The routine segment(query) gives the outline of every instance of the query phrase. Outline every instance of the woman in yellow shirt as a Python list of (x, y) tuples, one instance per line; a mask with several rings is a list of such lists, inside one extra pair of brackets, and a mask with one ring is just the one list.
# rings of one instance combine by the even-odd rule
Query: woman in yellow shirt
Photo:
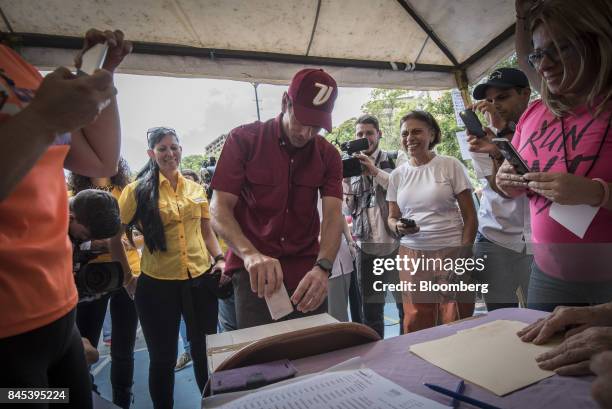
[[(174, 369), (177, 355), (177, 340), (181, 314), (185, 319), (198, 388), (202, 391), (208, 378), (206, 359), (205, 334), (216, 333), (217, 313), (217, 299), (208, 273), (224, 269), (223, 255), (211, 226), (207, 199), (203, 187), (196, 183), (183, 177), (179, 171), (182, 149), (175, 131), (170, 128), (152, 128), (147, 133), (149, 162), (137, 176), (137, 180), (126, 187), (119, 200), (121, 219), (124, 226), (135, 225), (143, 233), (145, 244), (142, 252), (141, 271), (136, 288), (135, 302), (150, 356), (149, 379), (149, 390), (155, 408), (173, 408)], [(118, 247), (116, 236), (112, 244)], [(212, 266), (211, 259), (216, 260)]]
[[(125, 288), (92, 301), (80, 302), (77, 306), (76, 324), (82, 336), (86, 338), (92, 345), (98, 345), (100, 335), (110, 298), (110, 311), (112, 323), (111, 366), (111, 381), (114, 404), (124, 409), (128, 409), (131, 401), (131, 390), (133, 382), (134, 362), (134, 350), (138, 319), (132, 296), (129, 292), (132, 285), (128, 284)], [(92, 178), (74, 173), (70, 173), (69, 177), (70, 193), (75, 195), (84, 189), (97, 189), (109, 192), (118, 200), (124, 187), (129, 183), (130, 171), (126, 160), (120, 157), (117, 175), (110, 178)], [(129, 264), (129, 270), (134, 278), (140, 274), (140, 259), (137, 249), (122, 235), (122, 240)], [(94, 240), (91, 248), (105, 252), (90, 262), (104, 262), (112, 260), (109, 250), (108, 240)]]

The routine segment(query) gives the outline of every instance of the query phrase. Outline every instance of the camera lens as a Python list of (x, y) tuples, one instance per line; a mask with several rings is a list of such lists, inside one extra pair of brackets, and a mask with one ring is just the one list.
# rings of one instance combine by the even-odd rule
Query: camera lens
[(87, 288), (93, 292), (102, 292), (108, 288), (110, 284), (111, 278), (111, 274), (103, 269), (96, 269), (92, 263), (85, 277), (85, 284)]

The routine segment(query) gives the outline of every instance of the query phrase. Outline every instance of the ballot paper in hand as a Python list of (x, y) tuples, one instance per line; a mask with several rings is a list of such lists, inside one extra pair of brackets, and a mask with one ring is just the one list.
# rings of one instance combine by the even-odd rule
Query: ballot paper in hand
[(284, 317), (288, 315), (294, 311), (294, 309), (285, 286), (283, 282), (280, 289), (278, 290), (269, 297), (266, 296), (265, 298), (270, 314), (273, 320), (277, 320)]
[(516, 333), (527, 325), (519, 321), (497, 320), (479, 326), (459, 331), (455, 335), (411, 346), (410, 351), (431, 363), (455, 375), (489, 390), (497, 395), (502, 396), (551, 376), (555, 373), (540, 369), (534, 359), (539, 355), (553, 348), (557, 343), (553, 342), (545, 345), (538, 345), (522, 342)]
[(411, 409), (448, 409), (448, 407), (410, 392), (376, 373), (369, 368), (358, 369), (318, 374), (301, 380), (297, 379), (281, 386), (260, 390), (238, 398), (220, 406), (202, 406), (229, 409), (262, 409), (266, 408), (289, 409), (307, 408), (312, 409), (342, 408)]

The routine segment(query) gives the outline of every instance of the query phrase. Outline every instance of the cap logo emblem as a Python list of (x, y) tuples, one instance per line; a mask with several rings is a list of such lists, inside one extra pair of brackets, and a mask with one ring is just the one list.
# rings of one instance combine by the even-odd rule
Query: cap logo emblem
[(502, 73), (500, 71), (496, 70), (490, 75), (489, 80), (500, 79), (502, 79)]
[(315, 106), (319, 106), (324, 104), (328, 101), (332, 94), (334, 87), (319, 83), (314, 83), (315, 87), (319, 88), (319, 91), (311, 103)]

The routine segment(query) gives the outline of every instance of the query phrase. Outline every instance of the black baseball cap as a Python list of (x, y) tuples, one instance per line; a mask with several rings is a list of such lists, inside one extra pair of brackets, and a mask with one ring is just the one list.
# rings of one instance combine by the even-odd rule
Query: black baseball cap
[(522, 88), (529, 87), (529, 82), (525, 74), (520, 70), (512, 68), (499, 68), (492, 72), (485, 83), (480, 84), (476, 86), (473, 92), (473, 97), (477, 100), (482, 100), (486, 98), (486, 91), (488, 87), (491, 87), (503, 89), (508, 89), (516, 87), (520, 87)]

